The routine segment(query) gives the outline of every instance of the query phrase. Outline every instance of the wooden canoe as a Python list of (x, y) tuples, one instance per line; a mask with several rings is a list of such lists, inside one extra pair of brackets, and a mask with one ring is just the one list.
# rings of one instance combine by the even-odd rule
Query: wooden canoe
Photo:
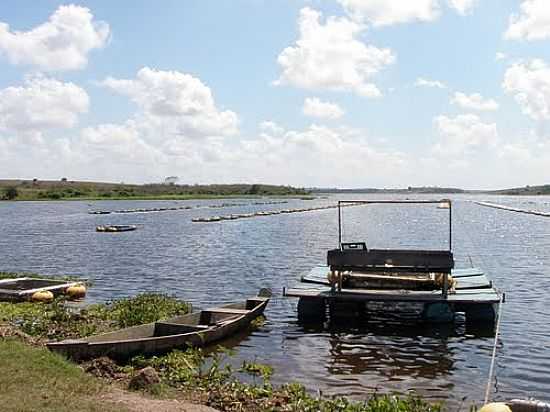
[(57, 352), (75, 360), (80, 360), (106, 356), (116, 359), (127, 359), (136, 355), (148, 355), (165, 353), (173, 349), (195, 346), (204, 346), (227, 337), (247, 327), (254, 319), (263, 314), (270, 298), (258, 296), (234, 303), (164, 320), (80, 339), (66, 340), (58, 342), (51, 342), (46, 345), (52, 351)]

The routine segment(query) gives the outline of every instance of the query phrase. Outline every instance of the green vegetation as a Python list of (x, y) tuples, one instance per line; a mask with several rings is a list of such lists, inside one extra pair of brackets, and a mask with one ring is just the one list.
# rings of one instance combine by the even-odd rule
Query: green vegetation
[[(304, 189), (282, 186), (255, 184), (200, 185), (154, 184), (137, 185), (91, 182), (81, 182), (64, 180), (58, 181), (41, 181), (36, 180), (0, 180), (0, 193), (4, 193), (3, 199), (16, 200), (99, 200), (103, 199), (116, 200), (132, 199), (141, 200), (153, 199), (172, 200), (182, 200), (198, 198), (235, 197), (250, 196), (301, 196), (309, 194)], [(8, 190), (12, 197), (8, 198)]]
[(550, 195), (550, 185), (530, 186), (528, 185), (524, 187), (501, 190), (490, 192), (494, 194), (507, 195)]
[(476, 194), (499, 195), (550, 195), (550, 185), (528, 186), (523, 187), (497, 190), (470, 190), (448, 187), (434, 187), (430, 186), (426, 187), (414, 187), (410, 186), (406, 188), (387, 188), (382, 189), (376, 188), (362, 188), (350, 189), (328, 188), (320, 188), (310, 189), (313, 194), (326, 193), (357, 193), (396, 194)]
[(12, 186), (8, 187), (7, 186), (4, 190), (4, 199), (7, 200), (14, 200), (18, 195), (18, 191), (16, 187)]
[(1, 407), (2, 411), (55, 411), (62, 412), (87, 411), (105, 412), (125, 410), (120, 405), (101, 400), (99, 395), (106, 390), (106, 386), (100, 381), (84, 373), (78, 366), (67, 361), (43, 348), (31, 347), (13, 339), (0, 339), (0, 371)]
[[(137, 357), (131, 361), (130, 368), (134, 370), (149, 366), (157, 370), (163, 383), (185, 392), (199, 392), (198, 397), (206, 404), (223, 411), (270, 411), (301, 412), (306, 411), (343, 412), (437, 412), (442, 410), (441, 405), (431, 405), (414, 396), (404, 397), (385, 395), (374, 395), (364, 402), (352, 401), (342, 397), (325, 398), (311, 396), (302, 385), (294, 383), (275, 388), (270, 381), (272, 367), (254, 362), (244, 362), (240, 368), (234, 369), (227, 361), (231, 354), (222, 348), (206, 357), (201, 349), (189, 349), (185, 351), (174, 351), (164, 356), (151, 358)], [(238, 377), (244, 374), (254, 378), (254, 383), (245, 383)], [(260, 382), (255, 381), (259, 376)]]
[(163, 294), (149, 293), (144, 293), (131, 298), (118, 300), (106, 305), (97, 305), (91, 309), (93, 313), (104, 312), (106, 318), (115, 322), (118, 327), (128, 327), (156, 321), (160, 319), (164, 319), (178, 315), (186, 314), (191, 312), (191, 305)]
[(17, 327), (26, 334), (41, 339), (56, 339), (77, 338), (153, 321), (190, 312), (192, 306), (167, 295), (147, 293), (105, 304), (91, 305), (77, 313), (69, 309), (61, 299), (48, 304), (40, 304), (27, 302), (15, 303), (0, 302), (0, 323), (5, 322)]

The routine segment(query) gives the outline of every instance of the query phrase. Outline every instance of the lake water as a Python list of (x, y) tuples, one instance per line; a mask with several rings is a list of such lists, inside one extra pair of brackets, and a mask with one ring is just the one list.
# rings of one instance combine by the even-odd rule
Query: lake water
[[(272, 288), (275, 294), (266, 312), (267, 323), (252, 334), (231, 341), (239, 357), (271, 363), (275, 368), (274, 382), (299, 381), (311, 390), (360, 398), (372, 392), (415, 392), (434, 400), (447, 400), (453, 406), (481, 401), (484, 393), (494, 337), (491, 330), (471, 330), (460, 320), (454, 326), (430, 327), (412, 324), (400, 325), (382, 321), (366, 325), (300, 325), (296, 318), (296, 300), (281, 298), (282, 287), (297, 281), (302, 273), (326, 261), (326, 251), (337, 246), (337, 213), (335, 209), (213, 223), (191, 223), (192, 217), (334, 204), (338, 197), (310, 201), (291, 200), (286, 204), (265, 206), (253, 205), (219, 209), (199, 209), (153, 213), (93, 215), (87, 213), (89, 209), (116, 209), (220, 204), (228, 201), (205, 200), (201, 201), (0, 202), (0, 270), (79, 275), (93, 281), (87, 301), (104, 301), (145, 291), (161, 291), (192, 301), (197, 308), (236, 300), (254, 294), (262, 287)], [(550, 210), (550, 197), (453, 196), (453, 248), (457, 267), (480, 266), (501, 290), (506, 292), (496, 366), (495, 399), (532, 396), (550, 402), (550, 305), (546, 296), (550, 288), (550, 219), (477, 206), (468, 200), (485, 200), (529, 209)], [(447, 213), (433, 206), (372, 205), (344, 209), (344, 240), (365, 240), (370, 247), (447, 247)], [(139, 225), (138, 231), (116, 234), (95, 233), (95, 225), (106, 223)], [(353, 195), (354, 199), (368, 199), (373, 197)], [(250, 199), (230, 201), (251, 204)]]

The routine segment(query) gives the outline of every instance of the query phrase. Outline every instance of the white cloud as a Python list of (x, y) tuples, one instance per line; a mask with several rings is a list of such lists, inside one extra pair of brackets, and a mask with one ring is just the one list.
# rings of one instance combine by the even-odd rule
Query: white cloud
[(506, 70), (502, 86), (506, 93), (513, 95), (515, 99), (522, 108), (523, 113), (536, 120), (546, 120), (550, 119), (550, 68), (543, 60), (535, 59), (528, 62), (518, 63), (513, 65)]
[(465, 15), (471, 12), (477, 0), (448, 0), (448, 3), (450, 7), (454, 9), (461, 15)]
[(308, 116), (313, 117), (329, 119), (336, 119), (340, 118), (345, 114), (341, 107), (337, 104), (329, 102), (322, 101), (318, 98), (314, 97), (312, 98), (306, 98), (304, 102), (303, 109), (303, 113)]
[(358, 39), (359, 35), (366, 27), (345, 18), (328, 17), (324, 25), (320, 22), (321, 14), (310, 8), (303, 8), (300, 13), (299, 21), (300, 35), (294, 47), (287, 47), (279, 55), (277, 60), (283, 71), (280, 77), (274, 84), (290, 84), (297, 87), (313, 90), (320, 90), (351, 91), (365, 97), (380, 97), (381, 93), (377, 86), (370, 82), (371, 77), (388, 65), (394, 63), (395, 57), (389, 49), (381, 49), (371, 45), (366, 45)]
[(440, 81), (427, 79), (419, 77), (420, 78), (417, 78), (414, 84), (414, 86), (421, 87), (427, 87), (444, 89), (448, 87), (445, 84)]
[(261, 131), (277, 135), (284, 133), (284, 129), (272, 121), (262, 121), (259, 126)]
[(46, 133), (48, 128), (74, 126), (78, 114), (88, 109), (88, 96), (75, 85), (42, 78), (33, 78), (22, 88), (10, 88), (0, 91), (0, 140), (6, 153), (0, 153), (0, 174), (31, 177), (35, 174), (43, 178), (58, 174), (66, 175), (68, 170), (76, 177), (113, 181), (155, 181), (174, 174), (184, 176), (191, 181), (226, 181), (232, 166), (227, 160), (232, 152), (239, 153), (239, 142), (229, 137), (238, 133), (238, 118), (234, 112), (220, 109), (216, 106), (211, 90), (198, 79), (184, 73), (159, 71), (144, 68), (132, 79), (107, 79), (101, 84), (128, 97), (137, 104), (137, 111), (128, 119), (120, 123), (106, 123), (88, 127), (65, 138)]
[(160, 71), (146, 67), (139, 70), (135, 79), (120, 79), (108, 78), (101, 83), (114, 91), (129, 97), (137, 104), (140, 110), (139, 118), (146, 121), (151, 125), (164, 127), (167, 133), (181, 135), (188, 138), (198, 138), (212, 136), (223, 136), (236, 134), (238, 130), (238, 117), (234, 112), (217, 108), (210, 88), (196, 78), (188, 74), (175, 71)]
[(242, 176), (253, 175), (258, 181), (287, 182), (296, 185), (311, 185), (324, 186), (328, 185), (353, 186), (365, 185), (365, 165), (368, 165), (368, 183), (381, 185), (385, 183), (399, 185), (400, 179), (407, 175), (409, 169), (407, 158), (399, 151), (374, 146), (366, 137), (366, 133), (362, 130), (343, 127), (333, 128), (314, 124), (303, 130), (287, 130), (277, 125), (278, 132), (275, 134), (265, 131), (257, 138), (244, 140), (236, 155), (239, 161), (232, 161), (234, 172)]
[(498, 110), (499, 104), (493, 99), (484, 99), (482, 95), (478, 93), (473, 93), (469, 95), (461, 92), (455, 92), (453, 97), (450, 102), (459, 106), (464, 109), (480, 111), (493, 111)]
[(495, 56), (495, 60), (498, 61), (504, 60), (508, 57), (507, 54), (506, 54), (502, 52), (497, 52)]
[(72, 5), (59, 7), (50, 17), (48, 21), (26, 32), (11, 31), (7, 23), (0, 23), (0, 54), (4, 53), (12, 64), (25, 64), (32, 65), (47, 71), (56, 71), (81, 69), (87, 65), (88, 55), (91, 50), (101, 48), (106, 44), (109, 36), (109, 26), (104, 22), (93, 21), (93, 16), (88, 8)]
[(495, 123), (483, 123), (477, 115), (471, 114), (463, 114), (453, 118), (442, 115), (438, 116), (434, 119), (434, 124), (440, 136), (440, 140), (433, 149), (434, 153), (445, 155), (454, 155), (464, 154), (487, 147), (494, 147), (498, 140), (497, 128)]
[(438, 18), (440, 11), (438, 0), (409, 0), (405, 1), (399, 0), (337, 0), (353, 18), (359, 20), (365, 20), (376, 26), (381, 26), (414, 21), (432, 21)]
[(508, 29), (503, 36), (508, 39), (518, 40), (522, 39), (531, 41), (550, 38), (550, 9), (548, 0), (524, 0), (521, 5), (521, 14), (510, 16), (510, 23)]
[(26, 78), (24, 86), (18, 87), (10, 87), (0, 90), (0, 130), (8, 131), (11, 135), (31, 132), (40, 133), (45, 129), (58, 128), (69, 128), (75, 126), (78, 120), (78, 115), (88, 111), (89, 103), (89, 98), (86, 92), (81, 88), (72, 83), (63, 83), (57, 80), (39, 76)]

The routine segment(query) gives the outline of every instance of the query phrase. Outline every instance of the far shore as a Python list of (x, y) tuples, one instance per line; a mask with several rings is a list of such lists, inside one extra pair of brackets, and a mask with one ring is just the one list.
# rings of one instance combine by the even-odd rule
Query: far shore
[(86, 201), (113, 200), (190, 200), (273, 197), (310, 199), (330, 195), (353, 195), (362, 194), (385, 195), (429, 195), (441, 197), (447, 197), (458, 194), (475, 195), (504, 195), (523, 196), (550, 195), (550, 185), (527, 186), (507, 189), (493, 190), (468, 190), (450, 187), (427, 186), (399, 188), (359, 188), (353, 189), (331, 188), (299, 188), (286, 185), (252, 184), (219, 184), (197, 185), (168, 183), (144, 184), (107, 183), (103, 182), (71, 181), (64, 178), (56, 181), (43, 181), (38, 179), (28, 180), (0, 180), (0, 200), (17, 201), (75, 200)]
[(164, 195), (162, 196), (128, 196), (104, 197), (100, 196), (80, 197), (63, 197), (54, 199), (46, 198), (18, 198), (10, 200), (0, 198), (0, 202), (2, 201), (6, 202), (10, 201), (19, 202), (48, 202), (71, 201), (154, 201), (199, 200), (226, 199), (250, 199), (273, 198), (312, 200), (318, 196), (313, 196), (305, 195), (301, 196), (297, 195), (207, 195)]
[(58, 181), (26, 180), (0, 180), (0, 200), (32, 201), (53, 200), (80, 200), (84, 201), (105, 200), (176, 200), (215, 199), (248, 197), (255, 198), (267, 196), (278, 197), (301, 197), (311, 195), (305, 189), (279, 185), (255, 184), (240, 184), (180, 185), (172, 183), (166, 184), (146, 184), (140, 185), (132, 184), (77, 181), (70, 181), (64, 178)]

